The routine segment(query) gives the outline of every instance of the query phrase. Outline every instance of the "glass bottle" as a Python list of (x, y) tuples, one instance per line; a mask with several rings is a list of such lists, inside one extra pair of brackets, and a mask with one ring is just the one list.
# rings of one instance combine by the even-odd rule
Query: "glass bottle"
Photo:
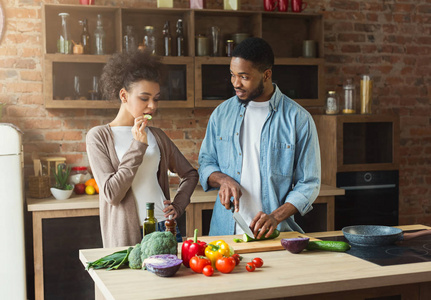
[(67, 54), (72, 54), (72, 43), (69, 25), (68, 19), (69, 15), (68, 13), (58, 13), (61, 18), (61, 28), (59, 38), (57, 41), (57, 49), (58, 53)]
[(133, 26), (129, 26), (126, 26), (126, 33), (123, 38), (123, 51), (127, 52), (128, 53), (135, 51), (137, 48), (136, 38), (135, 38), (133, 30)]
[(356, 98), (355, 87), (352, 79), (347, 79), (346, 83), (343, 85), (344, 97), (343, 108), (342, 113), (345, 114), (354, 114), (356, 111)]
[(155, 54), (156, 45), (156, 41), (153, 33), (154, 31), (154, 27), (152, 26), (145, 26), (144, 44), (146, 49), (152, 53), (150, 54)]
[(104, 55), (106, 50), (106, 46), (105, 45), (106, 41), (106, 36), (105, 32), (103, 28), (102, 16), (99, 14), (97, 16), (97, 24), (96, 29), (94, 32), (94, 54), (99, 55)]
[(170, 30), (169, 29), (170, 25), (169, 21), (166, 21), (165, 25), (164, 23), (163, 34), (163, 38), (164, 42), (163, 43), (164, 47), (164, 51), (163, 55), (166, 56), (171, 56), (172, 54), (172, 38), (170, 34)]
[(81, 43), (83, 47), (83, 53), (86, 54), (90, 54), (90, 36), (88, 30), (88, 20), (85, 18), (84, 20), (80, 21), (80, 23), (83, 27), (83, 30), (81, 34)]
[(185, 45), (185, 40), (183, 32), (183, 26), (182, 19), (179, 19), (177, 22), (176, 27), (176, 31), (177, 35), (176, 39), (177, 49), (177, 56), (184, 56), (185, 54), (184, 43)]
[(150, 202), (146, 204), (147, 216), (144, 221), (143, 226), (143, 234), (144, 236), (151, 233), (156, 231), (157, 220), (154, 216), (154, 203)]
[(166, 229), (165, 231), (169, 231), (170, 232), (175, 236), (176, 236), (176, 230), (177, 222), (172, 217), (172, 215), (169, 215), (169, 218), (165, 221), (165, 225)]
[(335, 91), (328, 91), (326, 101), (326, 111), (325, 109), (326, 114), (337, 114), (339, 111), (339, 106), (338, 97)]

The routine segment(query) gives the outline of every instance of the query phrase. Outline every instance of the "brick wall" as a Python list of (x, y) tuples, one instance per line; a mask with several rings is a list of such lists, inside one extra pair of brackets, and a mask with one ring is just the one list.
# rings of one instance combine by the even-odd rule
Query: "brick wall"
[[(380, 113), (392, 111), (400, 115), (401, 124), (400, 209), (400, 224), (419, 223), (431, 225), (431, 26), (431, 0), (387, 0), (383, 1), (357, 0), (310, 0), (307, 12), (320, 12), (324, 14), (325, 28), (326, 83), (328, 89), (338, 89), (347, 77), (353, 77), (357, 81), (360, 74), (367, 73), (374, 77), (374, 111)], [(6, 104), (3, 113), (3, 122), (14, 123), (24, 131), (25, 175), (31, 174), (31, 153), (36, 152), (40, 155), (63, 155), (70, 164), (87, 165), (87, 158), (85, 152), (85, 134), (93, 126), (106, 123), (114, 118), (116, 110), (46, 110), (43, 105), (42, 64), (42, 39), (41, 2), (75, 4), (78, 0), (47, 1), (35, 0), (9, 0), (2, 1), (6, 16), (6, 30), (0, 46), (0, 80), (1, 86), (0, 101)], [(192, 163), (197, 167), (197, 156), (211, 109), (162, 109), (154, 123), (165, 130)], [(97, 4), (131, 6), (137, 5), (155, 7), (157, 1), (108, 1), (96, 0)], [(242, 0), (242, 8), (246, 10), (263, 10), (263, 0)], [(222, 8), (222, 0), (207, 1), (207, 8)], [(188, 0), (176, 1), (174, 7), (188, 7)], [(322, 108), (310, 108), (311, 113), (322, 113)]]

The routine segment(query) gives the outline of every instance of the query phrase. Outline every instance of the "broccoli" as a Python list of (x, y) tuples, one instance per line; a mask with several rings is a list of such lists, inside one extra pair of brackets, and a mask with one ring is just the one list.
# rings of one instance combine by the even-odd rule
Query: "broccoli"
[(141, 252), (141, 245), (139, 242), (133, 249), (130, 253), (128, 258), (129, 260), (129, 267), (133, 269), (139, 269), (142, 267)]
[(170, 232), (157, 232), (157, 231), (150, 234), (144, 236), (141, 242), (141, 263), (150, 256), (160, 254), (172, 254), (177, 255), (177, 242), (175, 236)]

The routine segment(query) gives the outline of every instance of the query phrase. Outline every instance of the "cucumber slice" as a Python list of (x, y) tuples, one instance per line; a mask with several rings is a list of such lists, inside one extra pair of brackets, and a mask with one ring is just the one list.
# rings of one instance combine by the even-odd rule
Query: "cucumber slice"
[(309, 241), (309, 242), (306, 248), (308, 250), (318, 250), (329, 251), (344, 252), (350, 249), (351, 247), (348, 243), (340, 241)]
[(271, 235), (267, 238), (266, 239), (264, 234), (263, 237), (259, 239), (254, 239), (246, 234), (244, 232), (243, 237), (243, 241), (246, 242), (258, 241), (265, 240), (273, 239), (277, 238), (280, 234), (280, 231), (276, 229), (275, 229)]

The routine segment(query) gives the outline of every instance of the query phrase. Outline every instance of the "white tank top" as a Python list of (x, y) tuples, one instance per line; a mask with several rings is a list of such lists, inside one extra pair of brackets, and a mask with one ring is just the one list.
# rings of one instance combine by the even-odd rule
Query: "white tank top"
[[(132, 183), (132, 191), (135, 197), (141, 225), (146, 217), (146, 202), (155, 202), (155, 216), (158, 222), (166, 220), (162, 210), (164, 207), (163, 201), (166, 199), (158, 182), (157, 174), (160, 161), (160, 150), (154, 136), (147, 127), (146, 130), (148, 142), (148, 146), (141, 164)], [(114, 137), (115, 148), (119, 161), (121, 162), (123, 156), (128, 150), (133, 139), (133, 136), (131, 130), (133, 126), (117, 126), (111, 127)]]

